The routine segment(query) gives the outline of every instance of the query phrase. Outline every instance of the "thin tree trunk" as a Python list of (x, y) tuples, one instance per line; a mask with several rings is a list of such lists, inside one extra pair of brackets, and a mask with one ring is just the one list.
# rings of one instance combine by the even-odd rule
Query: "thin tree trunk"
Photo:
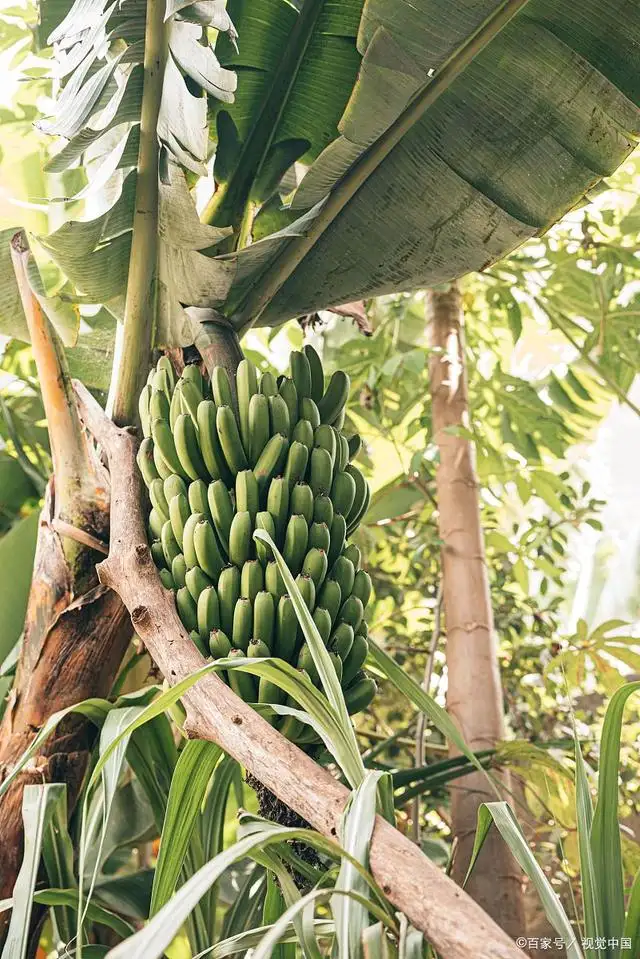
[[(465, 436), (456, 434), (451, 428), (468, 426), (468, 403), (463, 344), (463, 317), (460, 291), (455, 284), (446, 292), (427, 292), (427, 315), (432, 353), (429, 363), (433, 433), (440, 454), (436, 477), (439, 531), (442, 544), (443, 593), (446, 627), (446, 654), (448, 681), (447, 708), (473, 750), (492, 748), (504, 735), (503, 701), (485, 557), (472, 445)], [(524, 933), (520, 871), (503, 840), (492, 827), (466, 889), (507, 932), (516, 937)], [(459, 883), (464, 879), (472, 851), (479, 804), (496, 799), (482, 773), (466, 776), (451, 788), (452, 829), (458, 843), (452, 875)]]

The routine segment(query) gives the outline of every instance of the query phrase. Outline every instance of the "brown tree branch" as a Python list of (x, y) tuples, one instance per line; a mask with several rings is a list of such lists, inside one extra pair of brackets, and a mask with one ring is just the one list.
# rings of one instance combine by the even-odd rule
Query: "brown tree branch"
[[(204, 661), (179, 621), (170, 592), (162, 586), (148, 548), (141, 509), (142, 489), (135, 461), (137, 442), (133, 433), (110, 422), (85, 388), (76, 383), (81, 418), (106, 455), (112, 475), (110, 556), (97, 567), (101, 582), (119, 593), (128, 609), (137, 632), (167, 680), (173, 685), (203, 666)], [(190, 736), (216, 742), (284, 802), (327, 837), (335, 838), (349, 791), (293, 744), (285, 739), (214, 674), (204, 677), (182, 698), (187, 712), (185, 728)], [(377, 819), (370, 854), (371, 870), (390, 900), (424, 933), (445, 959), (523, 959), (523, 953), (467, 895), (428, 860), (412, 842), (383, 820)]]

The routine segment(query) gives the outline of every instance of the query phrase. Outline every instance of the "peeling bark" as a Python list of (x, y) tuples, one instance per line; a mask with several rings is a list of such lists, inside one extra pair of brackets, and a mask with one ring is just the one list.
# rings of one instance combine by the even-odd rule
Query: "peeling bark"
[[(455, 284), (446, 292), (429, 291), (427, 303), (431, 355), (429, 368), (434, 438), (440, 452), (436, 477), (439, 531), (442, 542), (442, 569), (446, 635), (446, 655), (448, 679), (447, 708), (472, 750), (491, 748), (504, 737), (503, 702), (481, 524), (477, 483), (472, 446), (466, 437), (450, 432), (451, 427), (468, 427), (468, 403), (463, 340), (463, 317), (460, 291)], [(487, 838), (467, 887), (470, 894), (512, 937), (522, 935), (525, 929), (519, 867), (494, 827)], [(483, 774), (473, 773), (451, 786), (452, 830), (458, 844), (451, 876), (462, 883), (471, 857), (479, 804), (496, 799)]]
[[(81, 384), (76, 384), (81, 416), (108, 458), (112, 481), (111, 539), (109, 557), (97, 567), (102, 583), (116, 589), (129, 610), (135, 629), (168, 682), (174, 685), (204, 665), (204, 659), (189, 638), (178, 617), (171, 592), (163, 588), (148, 548), (141, 509), (142, 487), (135, 461), (137, 441), (131, 432), (113, 425)], [(182, 699), (188, 715), (184, 727), (188, 735), (216, 742), (287, 805), (329, 838), (337, 838), (340, 818), (350, 792), (263, 719), (213, 673), (202, 678)], [(427, 937), (445, 959), (523, 959), (524, 955), (473, 900), (426, 858), (410, 840), (378, 817), (374, 830), (370, 853), (371, 870), (385, 893)]]

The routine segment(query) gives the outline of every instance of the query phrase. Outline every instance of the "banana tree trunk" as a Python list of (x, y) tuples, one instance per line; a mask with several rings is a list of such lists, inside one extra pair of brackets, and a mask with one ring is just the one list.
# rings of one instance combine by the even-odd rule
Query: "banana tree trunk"
[[(100, 554), (86, 548), (87, 572), (81, 581), (74, 577), (64, 555), (60, 537), (54, 528), (51, 486), (41, 515), (32, 586), (26, 616), (24, 635), (17, 675), (0, 728), (0, 783), (32, 741), (36, 732), (53, 713), (89, 697), (104, 697), (108, 695), (132, 632), (129, 617), (118, 596), (98, 582), (94, 566)], [(21, 863), (23, 850), (22, 796), (24, 785), (46, 782), (66, 782), (69, 812), (74, 808), (86, 769), (95, 732), (90, 723), (71, 716), (61, 722), (56, 731), (0, 801), (0, 899), (10, 898)], [(10, 914), (0, 913), (0, 943), (4, 937)]]
[[(463, 317), (460, 291), (455, 284), (446, 292), (427, 292), (427, 316), (431, 350), (430, 373), (433, 434), (440, 453), (436, 478), (439, 532), (442, 543), (443, 596), (446, 626), (446, 655), (448, 679), (447, 708), (473, 750), (491, 748), (504, 737), (503, 702), (479, 508), (478, 489), (471, 443), (451, 428), (468, 426), (468, 401), (463, 344)], [(521, 935), (524, 929), (520, 872), (505, 843), (493, 827), (483, 848), (466, 890), (512, 936)], [(465, 877), (473, 846), (478, 806), (495, 798), (483, 774), (477, 773), (466, 777), (451, 787), (452, 827), (457, 844), (452, 876), (460, 883)]]

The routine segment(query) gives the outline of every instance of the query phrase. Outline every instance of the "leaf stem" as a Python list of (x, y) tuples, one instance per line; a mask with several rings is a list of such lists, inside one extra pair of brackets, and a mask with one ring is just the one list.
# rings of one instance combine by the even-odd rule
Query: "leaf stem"
[(306, 234), (291, 241), (275, 264), (254, 285), (232, 319), (234, 326), (243, 333), (252, 326), (304, 258), (357, 192), (403, 138), (476, 57), (481, 53), (515, 15), (527, 4), (528, 0), (503, 0), (499, 7), (458, 47), (432, 77), (420, 88), (404, 110), (370, 148), (364, 152), (329, 194)]
[(157, 130), (167, 49), (167, 32), (164, 21), (165, 13), (165, 0), (148, 0), (145, 33), (144, 75), (134, 219), (126, 296), (124, 323), (118, 327), (113, 372), (107, 410), (117, 424), (124, 425), (136, 421), (138, 396), (146, 378), (149, 366), (155, 317), (158, 234), (158, 171), (159, 149)]
[[(26, 234), (22, 231), (15, 234), (11, 242), (11, 257), (29, 332), (34, 360), (36, 364), (43, 404), (47, 420), (55, 481), (54, 518), (75, 527), (93, 526), (98, 514), (96, 508), (100, 497), (97, 492), (104, 484), (97, 481), (95, 465), (91, 457), (77, 410), (63, 347), (59, 339), (31, 289), (28, 278), (28, 266), (31, 254)], [(62, 536), (62, 542), (67, 561), (73, 566), (82, 548), (73, 538)]]

